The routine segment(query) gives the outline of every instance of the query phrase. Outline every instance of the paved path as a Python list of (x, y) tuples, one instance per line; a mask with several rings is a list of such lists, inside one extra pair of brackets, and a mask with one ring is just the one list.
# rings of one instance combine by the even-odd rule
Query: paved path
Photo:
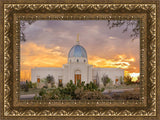
[(36, 94), (30, 94), (26, 95), (20, 95), (20, 100), (33, 100), (35, 95)]
[(136, 88), (131, 88), (129, 89), (107, 89), (102, 93), (111, 93), (109, 92), (115, 93), (116, 92), (121, 93), (121, 92), (134, 90)]

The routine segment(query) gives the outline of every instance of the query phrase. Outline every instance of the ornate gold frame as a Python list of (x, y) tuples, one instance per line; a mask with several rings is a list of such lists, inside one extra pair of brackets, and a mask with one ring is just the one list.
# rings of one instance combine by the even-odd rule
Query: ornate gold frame
[[(54, 1), (45, 0), (35, 1), (30, 0), (28, 1), (18, 0), (10, 1), (0, 1), (0, 13), (1, 17), (0, 26), (0, 38), (2, 38), (0, 42), (0, 49), (1, 47), (0, 55), (3, 59), (0, 60), (1, 64), (0, 63), (1, 72), (0, 76), (1, 80), (0, 87), (1, 89), (0, 94), (1, 94), (0, 98), (1, 102), (0, 115), (2, 119), (31, 119), (31, 115), (35, 119), (45, 119), (46, 115), (50, 119), (71, 119), (69, 118), (76, 119), (74, 118), (81, 119), (83, 116), (83, 119), (87, 119), (91, 118), (97, 119), (101, 119), (113, 117), (112, 119), (132, 119), (131, 115), (138, 119), (144, 119), (140, 116), (145, 116), (145, 118), (154, 119), (158, 120), (160, 99), (157, 96), (158, 92), (160, 94), (159, 87), (158, 89), (160, 76), (158, 73), (160, 69), (160, 63), (158, 60), (160, 56), (159, 54), (160, 42), (159, 38), (160, 34), (159, 26), (160, 22), (160, 4), (158, 0), (149, 1), (149, 0), (138, 2), (138, 0), (134, 1), (115, 1), (105, 0), (98, 2), (92, 0), (84, 1), (74, 1), (70, 0)], [(70, 101), (21, 101), (18, 99), (19, 95), (19, 84), (20, 58), (19, 53), (20, 49), (19, 28), (19, 20), (28, 20), (26, 19), (39, 20), (37, 19), (75, 20), (82, 20), (93, 19), (97, 20), (108, 19), (129, 19), (127, 20), (135, 19), (141, 22), (140, 32), (141, 30), (141, 43), (140, 47), (141, 59), (140, 63), (141, 65), (141, 81), (142, 83), (141, 88), (142, 96), (140, 101)], [(127, 118), (126, 116), (131, 116)]]

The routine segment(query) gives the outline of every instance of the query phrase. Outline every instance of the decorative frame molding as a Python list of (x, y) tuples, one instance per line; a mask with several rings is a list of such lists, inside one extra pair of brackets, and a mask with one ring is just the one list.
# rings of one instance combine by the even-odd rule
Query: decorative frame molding
[[(159, 114), (157, 111), (157, 105), (159, 101), (157, 103), (157, 99), (156, 93), (160, 93), (158, 88), (159, 84), (160, 75), (158, 75), (160, 62), (158, 62), (159, 53), (159, 49), (158, 45), (160, 45), (159, 34), (160, 33), (158, 24), (160, 20), (158, 22), (160, 8), (158, 0), (154, 0), (154, 2), (138, 3), (138, 0), (135, 4), (127, 2), (123, 3), (117, 2), (116, 1), (112, 4), (106, 0), (104, 0), (104, 3), (98, 3), (89, 0), (87, 3), (79, 2), (67, 1), (63, 4), (56, 1), (53, 3), (48, 4), (41, 2), (35, 2), (26, 3), (28, 2), (8, 1), (1, 1), (0, 4), (1, 10), (0, 15), (2, 15), (0, 24), (2, 28), (0, 30), (1, 33), (0, 36), (2, 39), (0, 42), (0, 46), (2, 50), (0, 53), (3, 59), (0, 66), (2, 75), (0, 75), (1, 83), (0, 87), (2, 88), (1, 93), (1, 97), (2, 102), (0, 105), (2, 106), (1, 111), (1, 115), (3, 119), (8, 119), (22, 117), (18, 119), (25, 119), (29, 117), (29, 116), (33, 116), (39, 119), (44, 119), (45, 115), (50, 119), (51, 116), (55, 118), (64, 119), (61, 117), (67, 116), (69, 117), (74, 116), (82, 116), (88, 119), (87, 116), (93, 117), (98, 116), (104, 117), (115, 116), (137, 116), (137, 119), (143, 119), (139, 116), (148, 116), (156, 118)], [(19, 40), (18, 36), (19, 30), (17, 27), (21, 19), (30, 19), (34, 20), (43, 19), (53, 19), (62, 20), (67, 19), (72, 20), (99, 19), (138, 19), (143, 22), (141, 22), (141, 53), (141, 64), (142, 68), (141, 72), (142, 92), (143, 96), (141, 102), (133, 103), (135, 101), (129, 101), (125, 103), (127, 101), (123, 101), (117, 102), (113, 101), (86, 101), (82, 102), (72, 101), (71, 102), (65, 101), (20, 101), (16, 98), (18, 98), (18, 92), (19, 88), (17, 83), (19, 82), (19, 63), (20, 59), (18, 54), (20, 49), (19, 46)]]
[[(62, 14), (64, 13), (44, 14), (31, 14), (27, 15), (19, 13), (18, 14), (14, 14), (13, 23), (13, 30), (14, 28), (13, 35), (13, 49), (14, 57), (13, 55), (14, 63), (13, 64), (14, 68), (13, 85), (14, 86), (13, 91), (14, 96), (13, 97), (13, 105), (16, 106), (22, 107), (27, 106), (36, 106), (36, 107), (40, 105), (45, 107), (47, 105), (54, 107), (65, 107), (63, 106), (72, 107), (82, 107), (93, 106), (97, 107), (112, 106), (116, 107), (121, 106), (133, 107), (134, 106), (144, 106), (146, 105), (147, 97), (146, 93), (148, 93), (144, 90), (148, 89), (146, 87), (147, 80), (146, 76), (147, 70), (145, 69), (147, 65), (147, 63), (142, 61), (147, 61), (146, 57), (147, 51), (147, 49), (143, 46), (146, 46), (146, 35), (144, 35), (148, 32), (145, 30), (146, 22), (145, 24), (146, 19), (146, 15), (142, 13), (140, 17), (139, 18), (139, 14), (134, 14), (126, 15), (120, 14), (116, 15), (100, 13), (99, 14), (95, 13), (89, 14), (91, 13), (82, 13), (84, 14), (78, 13), (69, 13)], [(139, 20), (141, 24), (141, 51), (140, 50), (141, 55), (141, 96), (141, 100), (131, 100), (125, 101), (119, 100), (113, 101), (115, 100), (100, 100), (94, 101), (88, 100), (82, 101), (83, 100), (78, 100), (64, 101), (66, 100), (61, 101), (57, 100), (39, 101), (33, 101), (19, 100), (19, 91), (20, 75), (19, 77), (20, 71), (20, 41), (19, 37), (20, 33), (20, 27), (19, 29), (20, 24), (20, 20), (47, 20), (45, 19), (54, 20), (98, 20), (115, 19), (124, 20), (122, 19), (129, 20)]]

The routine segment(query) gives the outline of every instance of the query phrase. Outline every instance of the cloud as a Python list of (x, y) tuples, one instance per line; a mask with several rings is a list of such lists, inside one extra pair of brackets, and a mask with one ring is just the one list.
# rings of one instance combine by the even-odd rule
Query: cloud
[(134, 67), (134, 72), (139, 72), (139, 70), (135, 68), (133, 63), (135, 62), (135, 58), (131, 57), (132, 58), (129, 58), (125, 55), (119, 55), (117, 56), (116, 56), (112, 59), (107, 59), (96, 56), (89, 56), (89, 64), (91, 64), (95, 67), (103, 67), (116, 68), (120, 68), (124, 69), (128, 71), (131, 71), (133, 68)]
[(62, 48), (59, 46), (52, 46), (52, 48), (47, 48), (43, 45), (38, 45), (32, 42), (26, 42), (25, 44), (21, 45), (21, 79), (24, 79), (24, 77), (29, 76), (31, 68), (38, 67), (63, 67), (61, 66), (65, 63), (67, 63), (67, 58), (63, 53), (63, 48)]
[(41, 46), (31, 42), (29, 42), (24, 44), (21, 47), (21, 58), (23, 62), (24, 60), (23, 65), (25, 66), (29, 66), (33, 67), (38, 66), (46, 66), (50, 67), (53, 66), (57, 67), (61, 67), (63, 63), (67, 62), (67, 59), (65, 55), (64, 57), (63, 51), (63, 47), (62, 50), (60, 46), (54, 46), (51, 48), (46, 48), (45, 46), (41, 45)]

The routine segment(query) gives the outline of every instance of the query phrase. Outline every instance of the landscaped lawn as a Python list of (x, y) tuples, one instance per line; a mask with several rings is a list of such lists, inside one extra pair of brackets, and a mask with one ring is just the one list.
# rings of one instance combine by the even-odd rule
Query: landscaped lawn
[(20, 90), (20, 95), (24, 95), (33, 94), (39, 94), (39, 91), (42, 89), (34, 88), (29, 88), (29, 91), (28, 92), (24, 92), (24, 90)]

